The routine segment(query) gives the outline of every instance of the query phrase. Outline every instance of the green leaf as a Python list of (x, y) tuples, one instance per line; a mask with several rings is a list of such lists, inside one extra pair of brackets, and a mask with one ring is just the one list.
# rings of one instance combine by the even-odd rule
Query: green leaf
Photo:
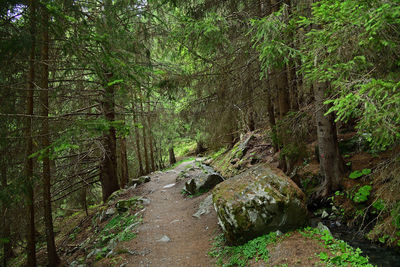
[(371, 173), (371, 169), (363, 169), (362, 172), (363, 175), (369, 175)]
[(358, 170), (357, 170), (355, 171), (351, 173), (350, 172), (349, 178), (352, 179), (356, 179), (362, 176), (364, 174)]

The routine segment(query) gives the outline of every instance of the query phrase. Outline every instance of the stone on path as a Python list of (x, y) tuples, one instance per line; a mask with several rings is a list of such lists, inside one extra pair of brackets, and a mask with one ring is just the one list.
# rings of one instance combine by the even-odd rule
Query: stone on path
[(212, 196), (211, 194), (208, 196), (200, 203), (199, 208), (196, 213), (191, 216), (199, 218), (201, 218), (199, 217), (205, 214), (209, 214), (212, 207), (213, 205)]
[(172, 183), (172, 184), (165, 185), (163, 188), (165, 189), (170, 188), (171, 188), (176, 185), (174, 184), (176, 183)]
[(166, 242), (164, 243), (169, 242), (172, 240), (166, 235), (162, 236), (162, 238), (156, 241), (159, 242)]

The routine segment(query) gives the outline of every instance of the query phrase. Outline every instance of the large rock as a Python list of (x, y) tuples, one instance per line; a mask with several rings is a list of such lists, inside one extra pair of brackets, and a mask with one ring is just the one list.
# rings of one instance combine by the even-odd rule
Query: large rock
[(203, 170), (198, 172), (189, 180), (185, 183), (185, 185), (184, 190), (190, 194), (202, 193), (209, 190), (213, 188), (218, 184), (224, 181), (223, 177), (217, 173), (212, 170), (213, 169), (207, 166), (202, 166)]
[(128, 184), (128, 186), (132, 186), (137, 185), (135, 186), (145, 183), (150, 182), (151, 180), (150, 176), (142, 176), (140, 177), (135, 179), (131, 179)]
[(218, 215), (218, 219), (227, 240), (233, 244), (240, 244), (256, 237), (270, 232), (279, 230), (283, 232), (303, 226), (306, 222), (307, 212), (304, 192), (299, 189), (295, 183), (280, 170), (260, 165), (238, 175), (221, 183), (214, 188), (213, 193), (213, 197), (214, 207)]

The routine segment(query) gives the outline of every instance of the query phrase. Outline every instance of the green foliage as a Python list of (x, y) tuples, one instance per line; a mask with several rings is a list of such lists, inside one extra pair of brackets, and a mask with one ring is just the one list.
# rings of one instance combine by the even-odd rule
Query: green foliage
[(374, 209), (375, 208), (378, 211), (382, 211), (385, 209), (385, 205), (386, 206), (384, 201), (383, 200), (379, 198), (380, 199), (376, 199), (378, 200), (374, 201), (372, 205)]
[[(100, 232), (99, 235), (100, 241), (97, 245), (97, 247), (104, 247), (110, 240), (114, 239), (120, 241), (127, 241), (132, 239), (136, 237), (136, 233), (134, 233), (132, 227), (128, 227), (139, 222), (140, 220), (139, 216), (131, 215), (128, 213), (124, 213), (122, 214), (118, 214), (110, 220)], [(125, 231), (127, 227), (130, 231)]]
[(373, 188), (369, 185), (364, 185), (366, 186), (361, 187), (355, 194), (353, 198), (353, 201), (357, 203), (361, 203), (367, 201), (369, 196), (372, 189)]
[(323, 232), (316, 228), (307, 227), (299, 232), (305, 237), (316, 239), (321, 241), (321, 242), (330, 252), (330, 254), (323, 252), (319, 253), (320, 260), (329, 266), (366, 266), (371, 267), (374, 266), (368, 263), (368, 257), (362, 256), (362, 252), (359, 248), (355, 249), (353, 248), (344, 241), (335, 239), (328, 231), (323, 231)]
[(398, 29), (400, 25), (400, 6), (394, 1), (373, 0), (369, 1), (355, 0), (345, 1), (324, 0), (314, 3), (311, 17), (301, 17), (298, 22), (300, 27), (306, 28), (314, 25), (313, 29), (307, 33), (302, 52), (303, 64), (302, 69), (307, 81), (329, 81), (332, 87), (329, 93), (336, 93), (338, 96), (325, 102), (332, 105), (328, 113), (335, 112), (338, 120), (346, 121), (353, 118), (358, 118), (357, 128), (360, 136), (365, 136), (372, 148), (376, 150), (383, 150), (400, 140), (400, 117), (399, 113), (400, 93), (399, 83), (400, 41), (398, 37)]
[(360, 171), (358, 170), (352, 172), (351, 174), (350, 172), (349, 178), (352, 179), (356, 179), (364, 175), (369, 175), (371, 173), (371, 169), (366, 168)]
[(224, 147), (221, 148), (216, 152), (211, 155), (211, 158), (214, 159), (218, 158), (218, 157), (223, 154), (228, 150)]
[(391, 214), (393, 218), (393, 224), (396, 228), (400, 230), (400, 201), (396, 203), (391, 211)]
[(227, 267), (232, 266), (247, 266), (249, 260), (254, 258), (256, 262), (260, 260), (267, 262), (269, 257), (269, 253), (267, 249), (267, 245), (277, 242), (277, 236), (275, 232), (273, 232), (263, 236), (254, 239), (240, 246), (224, 246), (225, 239), (222, 234), (216, 237), (212, 249), (209, 253), (210, 256), (217, 258), (217, 265)]
[(252, 28), (250, 32), (252, 35), (253, 46), (259, 53), (259, 58), (261, 62), (263, 72), (262, 72), (260, 77), (267, 76), (269, 69), (277, 67), (284, 67), (286, 63), (288, 63), (290, 58), (293, 58), (298, 55), (298, 51), (292, 48), (290, 40), (295, 28), (295, 20), (290, 20), (288, 12), (288, 6), (283, 4), (279, 11), (273, 13), (266, 17), (258, 19), (254, 19), (250, 20)]
[(195, 150), (196, 146), (196, 142), (195, 140), (187, 139), (180, 139), (174, 146), (174, 150), (176, 157), (181, 157), (186, 156), (190, 153), (193, 153)]

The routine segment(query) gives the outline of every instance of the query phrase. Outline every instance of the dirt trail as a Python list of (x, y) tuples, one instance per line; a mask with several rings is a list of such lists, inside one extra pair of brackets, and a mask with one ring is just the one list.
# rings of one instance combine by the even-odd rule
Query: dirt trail
[[(151, 200), (151, 203), (147, 206), (143, 218), (143, 223), (139, 228), (138, 237), (124, 244), (125, 248), (135, 252), (135, 255), (131, 255), (126, 258), (127, 266), (214, 266), (214, 260), (207, 255), (212, 243), (212, 239), (219, 230), (215, 211), (212, 208), (210, 213), (197, 218), (192, 216), (197, 210), (199, 205), (210, 193), (205, 194), (201, 196), (192, 198), (186, 198), (182, 196), (181, 191), (183, 186), (183, 182), (178, 183), (171, 187), (164, 188), (164, 186), (170, 185), (176, 183), (176, 178), (181, 170), (190, 165), (194, 165), (194, 160), (180, 165), (173, 170), (160, 174), (156, 174), (152, 175), (151, 182), (144, 184), (139, 190), (141, 195)], [(165, 236), (171, 240), (167, 242), (159, 241)]]

